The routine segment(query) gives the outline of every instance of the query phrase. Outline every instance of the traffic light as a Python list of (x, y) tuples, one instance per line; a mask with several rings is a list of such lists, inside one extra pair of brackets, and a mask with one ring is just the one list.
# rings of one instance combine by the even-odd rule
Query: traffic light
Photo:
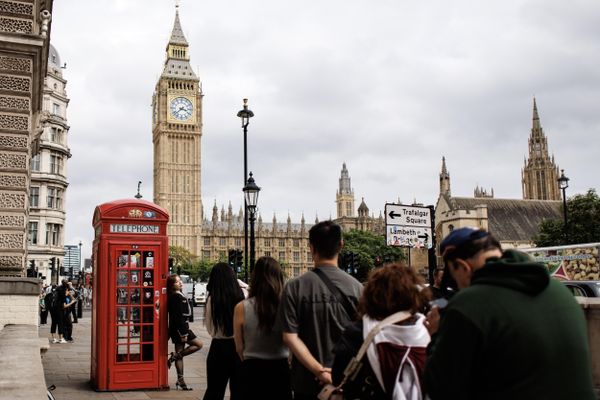
[(56, 257), (52, 257), (50, 260), (50, 267), (51, 271), (54, 271), (56, 268)]
[(235, 269), (236, 256), (237, 252), (237, 251), (233, 249), (229, 249), (228, 252), (228, 265), (233, 268)]
[(168, 262), (169, 274), (173, 274), (174, 259), (172, 258), (168, 258)]
[(30, 260), (30, 265), (28, 269), (27, 270), (27, 277), (35, 278), (37, 274), (36, 275), (35, 266), (35, 262), (34, 260)]
[(350, 252), (350, 273), (352, 274), (356, 274), (358, 271), (359, 260), (358, 259), (358, 254), (356, 254), (352, 252), (351, 254)]
[(243, 258), (243, 250), (239, 249), (237, 250), (235, 250), (235, 262), (236, 270), (238, 273), (242, 271), (243, 263), (244, 265)]

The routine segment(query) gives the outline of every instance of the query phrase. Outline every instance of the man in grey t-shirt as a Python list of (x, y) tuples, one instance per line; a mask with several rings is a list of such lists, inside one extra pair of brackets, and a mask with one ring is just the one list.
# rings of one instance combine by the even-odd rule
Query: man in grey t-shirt
[[(310, 271), (286, 283), (279, 313), (283, 326), (283, 340), (293, 353), (291, 376), (295, 399), (315, 399), (323, 383), (331, 383), (331, 366), (333, 362), (332, 348), (342, 334), (344, 328), (356, 315), (350, 315), (323, 281), (315, 272)], [(363, 288), (360, 282), (340, 269), (337, 264), (338, 255), (343, 245), (341, 227), (330, 221), (325, 221), (313, 226), (309, 232), (309, 243), (315, 267), (322, 271), (343, 294), (354, 308), (354, 313)]]

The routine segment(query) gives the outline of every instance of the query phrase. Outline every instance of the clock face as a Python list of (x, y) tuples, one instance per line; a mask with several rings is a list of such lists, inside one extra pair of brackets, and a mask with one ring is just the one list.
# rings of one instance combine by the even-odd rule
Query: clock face
[(171, 101), (170, 109), (173, 117), (179, 120), (183, 121), (187, 120), (192, 116), (193, 106), (191, 102), (187, 98), (183, 97), (177, 97)]

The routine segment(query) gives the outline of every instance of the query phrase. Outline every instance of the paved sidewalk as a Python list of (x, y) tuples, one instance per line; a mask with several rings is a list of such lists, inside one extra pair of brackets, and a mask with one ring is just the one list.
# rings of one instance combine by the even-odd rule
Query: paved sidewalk
[[(51, 344), (49, 349), (43, 357), (44, 372), (47, 385), (55, 385), (56, 389), (52, 392), (57, 400), (106, 399), (202, 399), (206, 386), (206, 359), (210, 342), (210, 337), (207, 333), (200, 318), (203, 313), (203, 309), (195, 307), (195, 322), (191, 324), (191, 328), (203, 342), (204, 346), (201, 350), (185, 359), (185, 379), (187, 384), (195, 390), (189, 391), (175, 391), (176, 372), (173, 366), (169, 372), (169, 379), (171, 390), (161, 391), (96, 392), (90, 385), (91, 317), (91, 313), (86, 310), (77, 324), (73, 324), (73, 333), (74, 343), (62, 344)], [(39, 331), (40, 337), (50, 337), (50, 316), (47, 325), (41, 325)], [(173, 345), (169, 342), (169, 348), (172, 352)]]

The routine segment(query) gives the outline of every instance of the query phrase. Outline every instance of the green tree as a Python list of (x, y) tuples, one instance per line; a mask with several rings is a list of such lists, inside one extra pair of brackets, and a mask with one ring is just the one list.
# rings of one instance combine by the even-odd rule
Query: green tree
[(594, 189), (589, 189), (586, 194), (579, 194), (567, 199), (567, 215), (568, 241), (565, 236), (564, 219), (555, 219), (545, 220), (540, 224), (539, 233), (534, 239), (535, 244), (539, 247), (596, 242), (600, 242), (600, 198)]
[(358, 255), (359, 268), (356, 276), (359, 281), (365, 281), (370, 270), (375, 267), (376, 259), (379, 257), (382, 262), (391, 262), (405, 260), (404, 250), (398, 247), (387, 246), (384, 235), (377, 235), (370, 232), (355, 230), (351, 230), (343, 233), (344, 246), (341, 252), (352, 252)]
[(198, 282), (207, 282), (212, 268), (215, 263), (205, 259), (198, 259), (194, 261), (194, 262), (190, 264), (187, 271), (190, 275), (192, 279)]
[(181, 246), (169, 246), (169, 258), (173, 259), (173, 266), (174, 272), (179, 273), (188, 269), (191, 265), (194, 258), (190, 251)]

